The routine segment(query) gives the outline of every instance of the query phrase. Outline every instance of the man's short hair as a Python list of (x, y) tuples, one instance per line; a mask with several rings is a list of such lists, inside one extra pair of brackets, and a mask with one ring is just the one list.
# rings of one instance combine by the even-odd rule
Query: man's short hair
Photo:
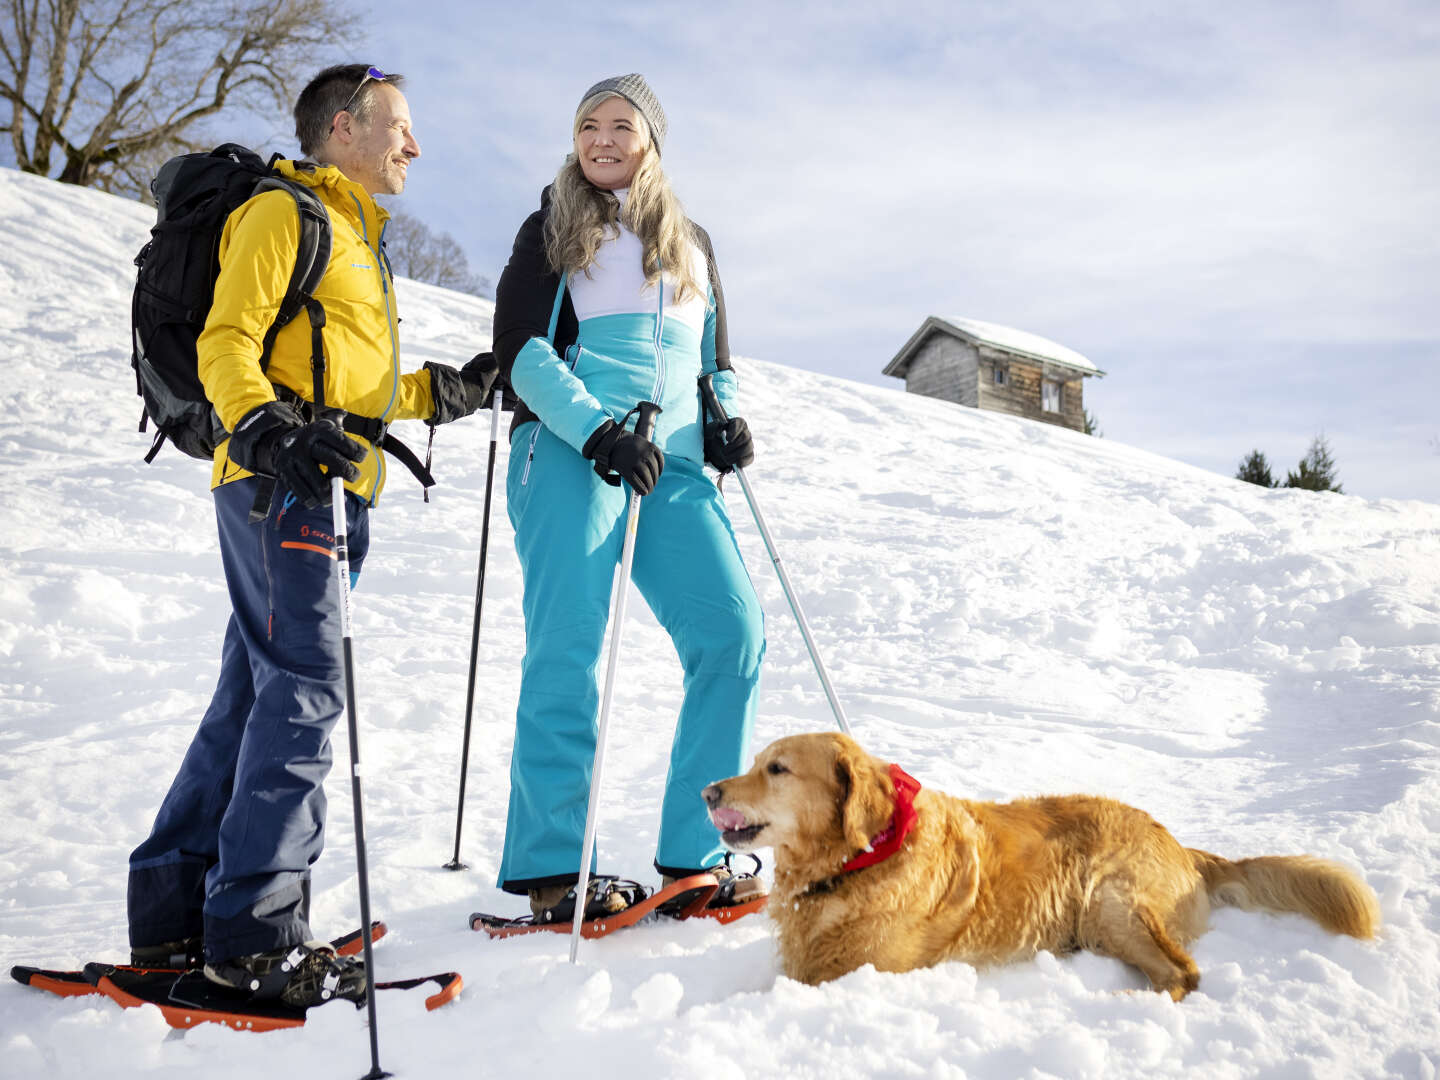
[(403, 88), (404, 76), (386, 73), (382, 81), (371, 75), (372, 65), (354, 63), (330, 66), (317, 74), (302, 91), (296, 102), (294, 110), (296, 133), (303, 155), (311, 159), (318, 155), (331, 131), (335, 114), (347, 109), (360, 124), (368, 124), (375, 107), (375, 88), (381, 81), (398, 89)]

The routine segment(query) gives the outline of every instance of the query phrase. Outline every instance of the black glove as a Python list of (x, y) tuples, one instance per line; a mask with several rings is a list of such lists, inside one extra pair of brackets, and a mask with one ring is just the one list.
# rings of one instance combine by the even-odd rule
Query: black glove
[(494, 386), (499, 373), (493, 354), (487, 352), (478, 355), (460, 369), (434, 362), (427, 362), (422, 366), (430, 373), (432, 398), (436, 409), (426, 423), (433, 427), (465, 417), (490, 404)]
[(725, 421), (712, 421), (705, 427), (703, 452), (706, 463), (722, 473), (730, 473), (735, 467), (746, 468), (754, 461), (753, 439), (745, 419), (738, 417), (732, 417)]
[(652, 492), (664, 468), (664, 455), (654, 443), (607, 420), (587, 441), (582, 451), (583, 456), (595, 462), (595, 470), (607, 483), (617, 487), (623, 479), (637, 493), (643, 496)]
[(346, 435), (336, 419), (326, 418), (306, 424), (291, 406), (277, 401), (260, 406), (242, 418), (231, 438), (228, 455), (244, 468), (257, 474), (274, 477), (311, 509), (331, 504), (329, 476), (321, 466), (351, 482), (361, 475), (354, 463), (364, 460), (368, 452), (366, 448)]

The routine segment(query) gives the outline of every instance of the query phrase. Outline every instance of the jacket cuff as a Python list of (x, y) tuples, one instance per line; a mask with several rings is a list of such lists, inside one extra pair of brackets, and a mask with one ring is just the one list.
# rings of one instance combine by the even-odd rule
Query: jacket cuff
[(267, 452), (272, 435), (303, 426), (304, 422), (300, 415), (291, 405), (278, 401), (272, 401), (252, 409), (241, 418), (231, 435), (226, 453), (235, 464), (250, 472), (265, 475), (271, 475), (272, 465)]
[(598, 447), (603, 440), (616, 426), (613, 420), (606, 418), (586, 440), (581, 449), (581, 453), (584, 458), (593, 460)]
[(465, 385), (457, 368), (427, 360), (422, 367), (430, 374), (430, 391), (434, 407), (432, 414), (424, 421), (433, 427), (465, 417), (474, 411), (469, 405)]

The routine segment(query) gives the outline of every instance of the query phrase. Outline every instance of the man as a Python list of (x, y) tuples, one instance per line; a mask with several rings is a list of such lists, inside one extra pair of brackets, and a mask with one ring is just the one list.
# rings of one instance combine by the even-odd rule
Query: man
[(430, 362), (415, 374), (400, 374), (395, 291), (381, 245), (387, 215), (372, 196), (402, 192), (410, 164), (421, 155), (399, 77), (354, 63), (324, 69), (303, 90), (295, 107), (296, 130), (306, 161), (277, 163), (279, 172), (311, 189), (327, 210), (333, 233), (331, 255), (315, 297), (325, 307), (323, 405), (349, 414), (346, 426), (310, 405), (316, 395), (309, 318), (299, 317), (278, 332), (267, 369), (260, 368), (263, 343), (289, 282), (301, 233), (293, 198), (283, 191), (261, 193), (230, 214), (222, 236), (213, 305), (197, 346), (199, 378), (231, 437), (215, 451), (212, 479), (223, 565), (232, 606), (218, 686), (147, 839), (131, 855), (128, 900), (132, 959), (139, 964), (193, 963), (202, 953), (209, 978), (296, 1006), (364, 994), (364, 966), (313, 940), (308, 921), (309, 869), (322, 850), (330, 733), (345, 705), (329, 473), (344, 477), (350, 568), (357, 575), (368, 550), (368, 509), (375, 504), (388, 471), (376, 423), (412, 417), (437, 424), (467, 415), (485, 403), (493, 375), (469, 364), (463, 371)]

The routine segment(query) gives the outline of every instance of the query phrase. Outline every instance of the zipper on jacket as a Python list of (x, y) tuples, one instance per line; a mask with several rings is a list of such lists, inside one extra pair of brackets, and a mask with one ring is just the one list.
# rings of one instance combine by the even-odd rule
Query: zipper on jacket
[(540, 435), (541, 425), (537, 419), (535, 429), (530, 436), (526, 461), (521, 480), (521, 487), (527, 486), (534, 456), (536, 444)]
[(653, 344), (656, 358), (656, 380), (651, 400), (658, 405), (662, 404), (662, 396), (665, 384), (665, 370), (663, 350), (664, 292), (663, 263), (659, 263), (660, 277), (657, 289), (657, 319)]
[[(392, 365), (391, 398), (381, 413), (382, 420), (388, 416), (395, 402), (400, 379), (399, 352), (395, 315), (392, 305), (383, 249), (384, 235), (388, 222), (381, 226), (381, 231), (374, 248), (370, 248), (368, 237), (368, 226), (363, 207), (352, 191), (351, 197), (356, 206), (362, 227), (361, 238), (366, 247), (374, 252), (385, 304), (386, 317), (392, 345)], [(379, 491), (384, 485), (387, 470), (383, 453), (376, 447), (377, 476), (369, 501), (370, 506), (375, 505)]]

